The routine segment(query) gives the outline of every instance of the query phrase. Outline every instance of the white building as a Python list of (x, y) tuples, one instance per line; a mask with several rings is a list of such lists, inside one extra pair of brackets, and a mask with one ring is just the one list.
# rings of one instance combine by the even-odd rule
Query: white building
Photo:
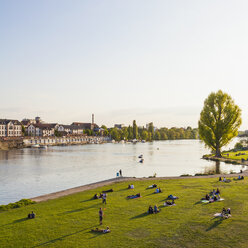
[(0, 120), (0, 137), (18, 137), (22, 136), (22, 127), (21, 123), (17, 120), (1, 119)]
[(28, 137), (29, 136), (54, 136), (54, 131), (57, 129), (58, 125), (59, 124), (47, 124), (39, 123), (37, 124), (30, 124), (27, 128)]

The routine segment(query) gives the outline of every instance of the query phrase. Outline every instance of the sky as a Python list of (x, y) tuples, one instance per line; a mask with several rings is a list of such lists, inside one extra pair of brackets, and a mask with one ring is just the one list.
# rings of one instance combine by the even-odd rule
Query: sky
[(0, 118), (18, 119), (39, 117), (48, 122), (69, 124), (74, 121), (91, 122), (91, 113), (95, 113), (95, 122), (100, 125), (112, 126), (116, 123), (131, 124), (134, 119), (140, 127), (151, 121), (158, 127), (197, 127), (204, 101), (211, 92), (221, 90), (231, 95), (235, 102), (242, 110), (243, 123), (240, 130), (248, 129), (248, 14), (248, 1), (210, 0), (206, 1), (192, 0), (161, 0), (148, 1), (144, 0), (84, 0), (36, 0), (0, 0)]

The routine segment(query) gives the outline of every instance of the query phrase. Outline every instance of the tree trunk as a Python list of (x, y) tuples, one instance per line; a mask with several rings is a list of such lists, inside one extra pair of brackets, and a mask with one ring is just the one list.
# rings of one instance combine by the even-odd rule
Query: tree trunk
[(218, 144), (216, 147), (216, 157), (220, 158), (221, 156), (221, 152)]

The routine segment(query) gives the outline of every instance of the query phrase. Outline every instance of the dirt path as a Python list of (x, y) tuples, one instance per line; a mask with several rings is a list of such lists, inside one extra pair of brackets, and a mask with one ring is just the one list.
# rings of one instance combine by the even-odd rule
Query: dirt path
[[(239, 174), (221, 174), (217, 175), (199, 176), (178, 177), (165, 177), (147, 178), (143, 178), (123, 177), (115, 178), (98, 182), (81, 186), (64, 190), (36, 197), (30, 199), (36, 202), (40, 202), (58, 198), (64, 196), (81, 192), (88, 190), (95, 189), (103, 186), (110, 185), (116, 182), (130, 181), (151, 180), (160, 180), (162, 179), (167, 180), (174, 179), (178, 179), (201, 178), (210, 178), (227, 177), (227, 178), (234, 177), (238, 177)], [(241, 174), (246, 177), (248, 176), (248, 171), (245, 171)]]

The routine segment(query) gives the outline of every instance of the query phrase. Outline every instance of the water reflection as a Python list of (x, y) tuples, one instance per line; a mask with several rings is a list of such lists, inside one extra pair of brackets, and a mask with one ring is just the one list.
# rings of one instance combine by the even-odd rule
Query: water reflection
[(212, 165), (208, 166), (205, 167), (203, 172), (200, 173), (212, 175), (219, 174), (224, 174), (239, 173), (241, 169), (242, 170), (245, 170), (246, 168), (246, 166), (242, 165), (233, 165), (229, 166), (229, 164), (225, 164), (220, 162), (220, 161), (211, 162), (213, 163)]

